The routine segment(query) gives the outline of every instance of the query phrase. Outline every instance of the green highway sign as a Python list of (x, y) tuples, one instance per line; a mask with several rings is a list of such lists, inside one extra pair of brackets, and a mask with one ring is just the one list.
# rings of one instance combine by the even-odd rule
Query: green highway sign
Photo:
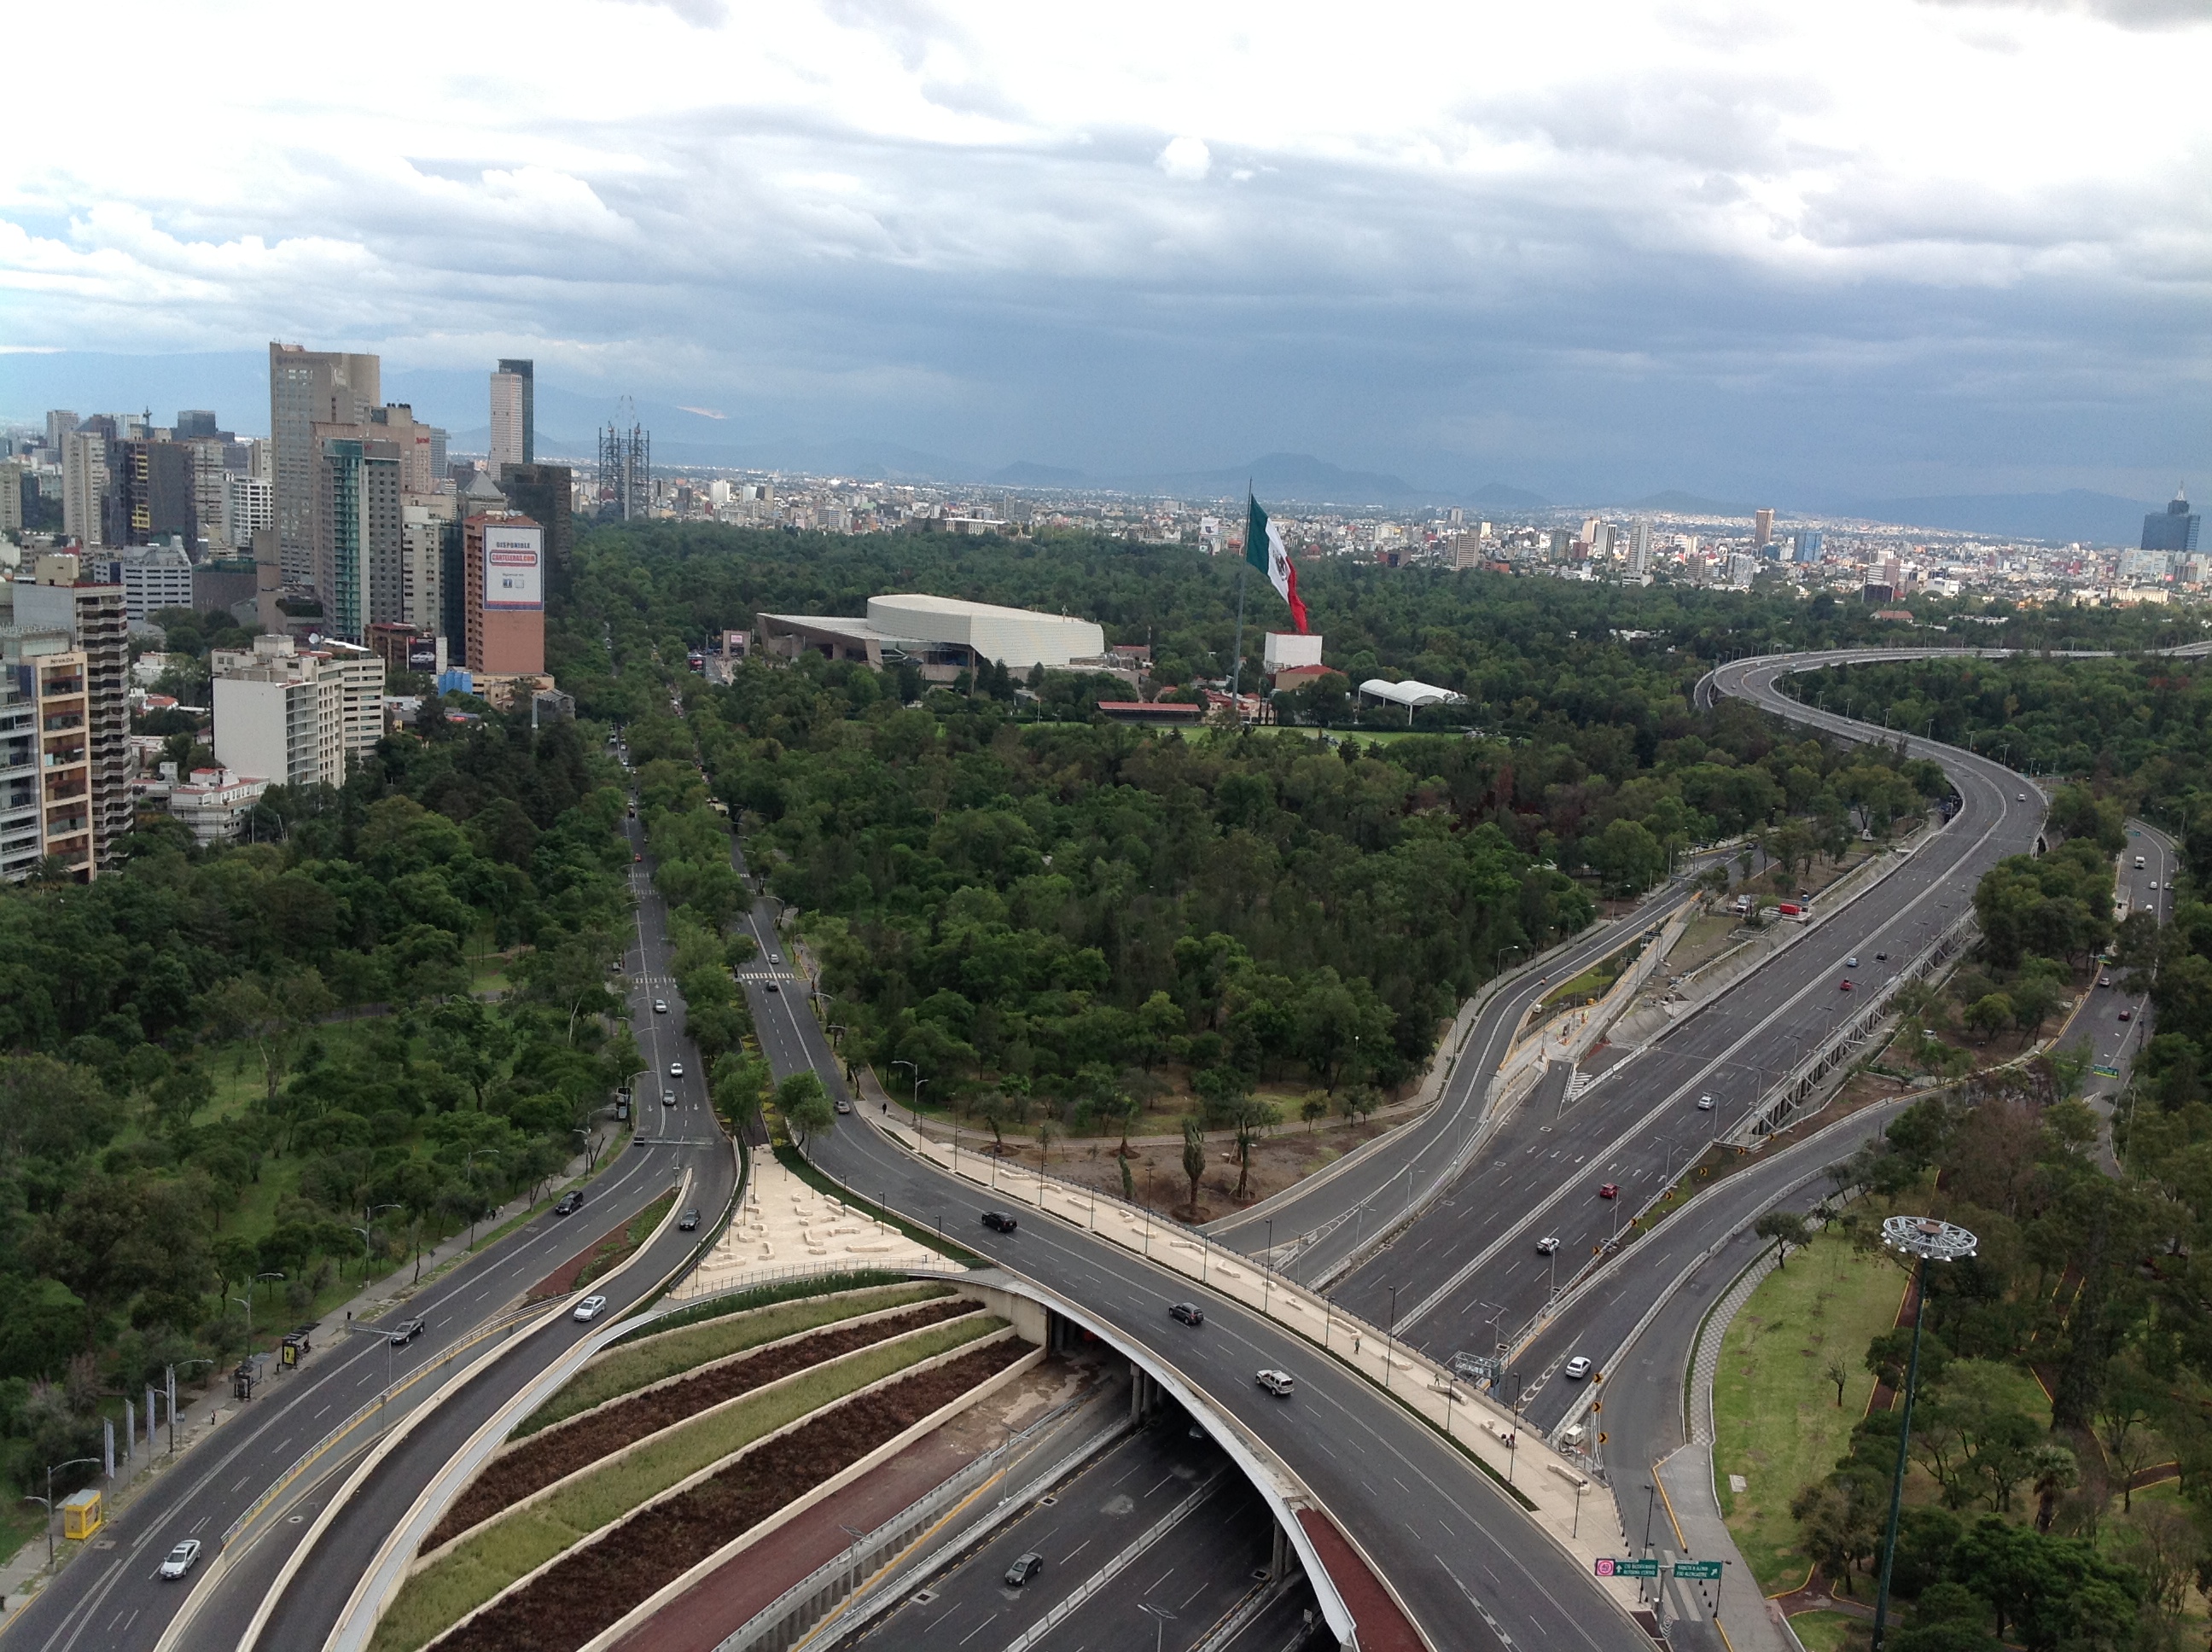
[(1679, 1580), (1718, 1581), (1722, 1578), (1723, 1563), (1717, 1560), (1705, 1561), (1679, 1560), (1672, 1564), (1673, 1576)]
[(1601, 1577), (1608, 1576), (1656, 1578), (1659, 1571), (1659, 1562), (1655, 1558), (1598, 1558), (1595, 1563), (1595, 1575)]

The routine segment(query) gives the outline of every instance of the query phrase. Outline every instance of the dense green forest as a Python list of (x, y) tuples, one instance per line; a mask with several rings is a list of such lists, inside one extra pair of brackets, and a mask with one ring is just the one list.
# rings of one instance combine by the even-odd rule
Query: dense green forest
[[(593, 709), (628, 716), (664, 890), (711, 932), (744, 900), (694, 790), (702, 774), (741, 825), (753, 861), (816, 938), (838, 1020), (884, 1072), (930, 1078), (932, 1098), (1024, 1112), (1034, 1096), (1065, 1121), (1109, 1120), (1174, 1062), (1218, 1114), (1259, 1084), (1296, 1079), (1364, 1098), (1415, 1071), (1461, 999), (1509, 959), (1528, 957), (1588, 923), (1596, 901), (1650, 890), (1687, 846), (1759, 836), (1789, 876), (1923, 808), (1946, 787), (1934, 766), (1788, 736), (1740, 703), (1697, 713), (1689, 695), (1706, 661), (1656, 637), (1614, 635), (1606, 604), (1662, 599), (1541, 580), (1395, 587), (1346, 575), (1390, 663), (1466, 687), (1485, 732), (1325, 745), (1286, 730), (1183, 739), (1109, 726), (994, 682), (951, 691), (847, 665), (745, 665), (726, 689), (690, 682), (679, 721), (612, 661), (672, 655), (706, 628), (742, 623), (757, 607), (860, 610), (868, 593), (926, 580), (986, 598), (1108, 614), (1120, 631), (1191, 610), (1163, 653), (1203, 652), (1224, 592), (1207, 558), (1116, 544), (969, 547), (908, 537), (813, 544), (720, 530), (590, 537), (571, 570), (575, 612), (599, 622), (566, 635), (564, 672)], [(1717, 642), (1741, 616), (1697, 593)], [(1426, 624), (1402, 608), (1423, 600), (1440, 611)]]
[[(575, 1128), (637, 1062), (626, 1032), (609, 1042), (599, 1011), (614, 1007), (606, 967), (628, 926), (618, 774), (577, 726), (494, 718), (388, 737), (343, 789), (266, 793), (251, 845), (199, 852), (178, 823), (149, 817), (129, 835), (125, 864), (88, 884), (33, 883), (0, 893), (0, 1428), (16, 1479), (97, 1446), (101, 1396), (131, 1393), (173, 1361), (234, 1358), (244, 1341), (240, 1297), (257, 1297), (260, 1339), (353, 1290), (365, 1266), (381, 1269), (567, 1163)], [(507, 988), (495, 1004), (473, 995), (480, 981)]]

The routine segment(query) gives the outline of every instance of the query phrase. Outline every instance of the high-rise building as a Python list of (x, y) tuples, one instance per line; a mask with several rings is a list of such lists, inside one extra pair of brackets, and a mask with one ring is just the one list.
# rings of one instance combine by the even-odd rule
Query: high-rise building
[(52, 454), (58, 456), (62, 452), (65, 437), (79, 427), (79, 416), (70, 410), (51, 410), (46, 415), (46, 445)]
[(12, 627), (0, 628), (0, 881), (20, 881), (38, 871), (41, 857), (41, 818), (46, 765), (33, 665), (21, 657), (21, 635)]
[(269, 482), (253, 476), (226, 472), (226, 499), (223, 519), (223, 538), (229, 546), (238, 550), (251, 551), (257, 532), (274, 525), (273, 488)]
[(1772, 542), (1775, 512), (1771, 507), (1756, 509), (1754, 518), (1753, 547), (1762, 547)]
[(218, 430), (216, 412), (207, 410), (182, 410), (178, 412), (173, 434), (173, 439), (179, 441), (210, 440), (228, 440), (228, 436)]
[(509, 507), (533, 519), (545, 529), (546, 575), (548, 595), (564, 595), (573, 568), (573, 502), (575, 491), (573, 471), (567, 465), (523, 464), (507, 466), (497, 471), (499, 487)]
[(1633, 574), (1641, 574), (1649, 571), (1651, 549), (1652, 525), (1649, 519), (1638, 519), (1632, 525), (1628, 552), (1628, 572)]
[(381, 732), (385, 663), (368, 649), (340, 643), (312, 651), (299, 649), (288, 635), (266, 635), (255, 638), (252, 650), (216, 650), (211, 656), (215, 751), (223, 767), (289, 786), (341, 785), (354, 765), (371, 756)]
[(282, 569), (288, 580), (311, 585), (314, 578), (316, 511), (322, 450), (313, 428), (317, 423), (352, 425), (365, 422), (369, 410), (380, 404), (380, 361), (375, 355), (307, 351), (303, 347), (272, 342), (270, 346), (271, 475)]
[(22, 492), (26, 473), (24, 466), (19, 462), (12, 460), (0, 464), (0, 536), (18, 534), (23, 527), (22, 506)]
[(368, 410), (366, 423), (377, 428), (368, 434), (392, 441), (400, 456), (403, 491), (421, 494), (434, 492), (444, 469), (445, 431), (414, 419), (410, 404), (392, 404)]
[(187, 444), (133, 439), (119, 444), (113, 484), (118, 493), (117, 521), (123, 530), (118, 544), (143, 545), (180, 536), (187, 546), (195, 545), (199, 536), (194, 449)]
[(2177, 489), (2177, 495), (2169, 504), (2165, 512), (2149, 514), (2145, 517), (2141, 545), (2142, 550), (2186, 554), (2198, 550), (2201, 515), (2190, 510), (2185, 489)]
[(325, 634), (355, 643), (365, 640), (371, 622), (401, 618), (402, 557), (401, 459), (397, 443), (325, 434), (318, 479), (314, 581), (324, 603)]
[(105, 544), (105, 515), (110, 478), (107, 441), (102, 433), (72, 425), (63, 438), (62, 451), (64, 479), (63, 516), (64, 535), (88, 550)]
[(1817, 563), (1821, 558), (1824, 543), (1823, 533), (1819, 530), (1798, 530), (1793, 536), (1796, 562), (1806, 564)]
[(470, 516), (464, 524), (465, 663), (471, 671), (498, 675), (538, 674), (544, 672), (544, 532), (541, 525), (517, 513)]
[(449, 529), (457, 531), (456, 497), (449, 493), (407, 495), (402, 506), (402, 581), (400, 620), (424, 636), (442, 635), (445, 611), (442, 590), (446, 536)]
[(534, 362), (527, 359), (502, 359), (490, 379), (490, 468), (495, 475), (506, 465), (534, 463)]
[(104, 584), (116, 585), (123, 590), (125, 611), (130, 621), (145, 621), (163, 609), (194, 608), (194, 565), (179, 542), (131, 546), (86, 560), (85, 573)]
[(129, 620), (121, 585), (87, 577), (79, 556), (50, 553), (39, 557), (32, 581), (18, 581), (11, 587), (18, 627), (65, 634), (84, 658), (85, 730), (93, 858), (101, 870), (112, 865), (122, 836), (131, 827), (133, 806), (129, 737)]
[(96, 872), (85, 657), (66, 629), (20, 625), (0, 628), (0, 878), (16, 882), (39, 871), (49, 854), (78, 881), (89, 881)]

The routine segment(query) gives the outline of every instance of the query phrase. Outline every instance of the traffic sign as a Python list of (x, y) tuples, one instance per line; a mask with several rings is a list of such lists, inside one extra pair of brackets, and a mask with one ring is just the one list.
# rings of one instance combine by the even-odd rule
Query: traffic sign
[(1672, 1566), (1673, 1576), (1679, 1580), (1718, 1581), (1722, 1578), (1723, 1563), (1717, 1560), (1703, 1561), (1677, 1560)]
[(1606, 1431), (1601, 1430), (1597, 1436), (1597, 1442), (1601, 1446), (1607, 1442), (1609, 1436)]
[(1604, 1577), (1613, 1576), (1656, 1579), (1660, 1563), (1655, 1558), (1600, 1558), (1594, 1562), (1596, 1576)]

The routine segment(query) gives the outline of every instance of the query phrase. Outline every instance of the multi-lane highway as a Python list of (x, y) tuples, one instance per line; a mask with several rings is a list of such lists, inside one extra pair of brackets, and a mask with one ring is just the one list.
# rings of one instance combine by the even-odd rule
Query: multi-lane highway
[[(101, 1535), (110, 1547), (88, 1549), (4, 1624), (5, 1645), (17, 1652), (141, 1652), (155, 1645), (212, 1564), (219, 1536), (316, 1441), (382, 1391), (514, 1303), (522, 1292), (586, 1243), (653, 1201), (692, 1166), (696, 1202), (715, 1212), (728, 1200), (732, 1177), (729, 1151), (708, 1108), (702, 1080), (679, 1082), (680, 1106), (640, 1114), (640, 1139), (586, 1188), (583, 1210), (572, 1218), (544, 1214), (413, 1295), (388, 1318), (420, 1315), (428, 1322), (424, 1334), (404, 1347), (325, 1326), (318, 1351), (297, 1370), (270, 1378), (211, 1436), (127, 1503)], [(563, 1324), (521, 1342), (513, 1353), (464, 1358), (426, 1378), (408, 1400), (479, 1371), (371, 1482), (370, 1491), (389, 1491), (443, 1461), (453, 1419), (470, 1417), (556, 1354), (581, 1327)], [(233, 1646), (333, 1482), (276, 1518), (247, 1528), (221, 1583), (199, 1600), (185, 1644)], [(660, 1066), (689, 1053), (672, 990), (644, 984), (665, 974), (665, 930), (642, 862), (634, 865), (640, 901), (640, 937), (624, 962), (633, 979), (638, 1040)], [(305, 1625), (310, 1617), (327, 1626), (375, 1544), (360, 1547), (349, 1512), (340, 1540), (319, 1546), (331, 1559), (301, 1570), (319, 1594), (270, 1645), (320, 1645), (321, 1633)], [(168, 1547), (189, 1535), (207, 1546), (202, 1572), (183, 1583), (158, 1582), (153, 1572)], [(318, 1468), (325, 1477), (341, 1473), (379, 1438), (374, 1425), (362, 1429)], [(681, 1253), (674, 1248), (625, 1276), (635, 1290)], [(670, 999), (672, 1015), (653, 1016), (652, 997)]]
[[(1708, 1145), (1741, 1125), (1787, 1069), (1825, 1041), (1844, 1017), (1967, 908), (1978, 877), (2000, 858), (2030, 848), (2041, 823), (2042, 799), (2028, 784), (1992, 762), (1950, 749), (1916, 745), (1943, 760), (1962, 800), (1958, 815), (1887, 876), (1831, 912), (1758, 970), (1745, 976), (1557, 1109), (1524, 1106), (1498, 1127), (1468, 1169), (1434, 1207), (1338, 1286), (1337, 1300), (1439, 1358), (1460, 1351), (1488, 1355), (1541, 1317), (1557, 1287), (1616, 1237), (1620, 1224)], [(1794, 662), (1765, 659), (1725, 669), (1719, 685), (1770, 710), (1849, 738), (1865, 727), (1799, 706), (1774, 686)]]

